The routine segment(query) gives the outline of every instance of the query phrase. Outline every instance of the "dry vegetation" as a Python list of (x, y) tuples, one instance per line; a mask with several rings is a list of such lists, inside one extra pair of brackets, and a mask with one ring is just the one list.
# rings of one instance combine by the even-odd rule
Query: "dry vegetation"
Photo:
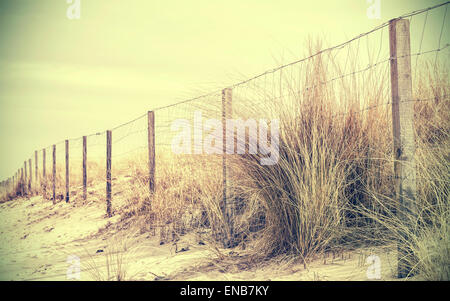
[[(398, 241), (406, 243), (412, 251), (410, 258), (414, 273), (428, 280), (450, 280), (449, 203), (450, 161), (450, 113), (448, 68), (424, 65), (414, 83), (414, 97), (418, 99), (433, 99), (429, 101), (416, 101), (415, 108), (417, 183), (417, 204), (420, 213), (412, 229), (395, 216), (391, 120), (390, 106), (386, 105), (389, 95), (384, 93), (388, 79), (379, 79), (375, 73), (364, 95), (354, 96), (351, 83), (342, 90), (339, 103), (328, 86), (320, 86), (297, 95), (293, 102), (275, 105), (268, 100), (265, 109), (276, 113), (280, 118), (280, 156), (278, 165), (260, 166), (258, 155), (231, 156), (233, 175), (231, 200), (235, 208), (232, 239), (236, 248), (248, 248), (257, 260), (270, 258), (281, 254), (296, 258), (307, 264), (319, 254), (344, 249), (378, 245), (395, 246)], [(113, 192), (121, 191), (114, 198), (126, 198), (126, 205), (113, 210), (125, 220), (132, 220), (140, 224), (141, 230), (160, 236), (161, 244), (174, 241), (187, 232), (203, 233), (213, 243), (222, 246), (223, 238), (231, 234), (223, 216), (221, 166), (221, 157), (196, 155), (184, 156), (161, 152), (157, 154), (157, 190), (153, 195), (149, 194), (146, 153), (114, 164), (116, 171), (113, 181)], [(310, 62), (305, 75), (308, 87), (324, 81), (331, 76), (323, 57), (319, 56)], [(373, 109), (361, 111), (354, 104), (362, 98)], [(98, 279), (124, 278), (125, 274), (105, 275), (97, 275)], [(81, 200), (81, 188), (74, 188), (74, 198)], [(122, 264), (121, 259), (110, 256), (110, 260)], [(95, 165), (91, 165), (88, 175), (94, 174)], [(334, 116), (345, 109), (347, 113), (339, 117)], [(98, 194), (102, 195), (104, 187), (101, 183)], [(3, 195), (3, 199), (15, 197), (11, 195)], [(408, 232), (408, 239), (404, 241), (404, 232)], [(60, 178), (57, 186), (64, 187)]]

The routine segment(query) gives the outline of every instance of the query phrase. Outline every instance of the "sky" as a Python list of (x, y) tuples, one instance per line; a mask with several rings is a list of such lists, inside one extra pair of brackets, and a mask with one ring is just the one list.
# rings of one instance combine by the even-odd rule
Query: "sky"
[[(380, 0), (380, 19), (368, 19), (367, 12), (370, 0), (325, 0), (317, 1), (285, 0), (235, 0), (219, 1), (213, 0), (167, 1), (141, 0), (81, 0), (80, 19), (67, 18), (67, 10), (71, 4), (64, 0), (0, 0), (0, 179), (9, 178), (36, 151), (67, 138), (74, 138), (108, 129), (141, 115), (152, 108), (177, 102), (242, 80), (284, 63), (302, 58), (305, 54), (305, 43), (309, 37), (320, 37), (330, 46), (347, 40), (402, 14), (444, 2), (428, 0)], [(442, 18), (429, 18), (432, 34), (440, 31)], [(414, 38), (420, 36), (415, 29)]]

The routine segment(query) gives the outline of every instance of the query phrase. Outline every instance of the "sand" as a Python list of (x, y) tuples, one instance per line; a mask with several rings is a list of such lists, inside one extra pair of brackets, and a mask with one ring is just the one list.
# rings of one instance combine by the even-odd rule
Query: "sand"
[(179, 241), (161, 244), (159, 235), (143, 230), (118, 214), (110, 218), (105, 216), (105, 203), (90, 194), (87, 201), (73, 200), (69, 203), (60, 201), (56, 204), (39, 196), (18, 199), (0, 204), (0, 280), (168, 280), (369, 280), (378, 280), (368, 278), (367, 274), (370, 264), (366, 262), (369, 255), (376, 255), (380, 260), (380, 280), (395, 280), (395, 254), (388, 252), (383, 248), (361, 249), (321, 257), (306, 266), (299, 262), (282, 257), (261, 262), (253, 260), (249, 257), (247, 250), (235, 249), (218, 249), (204, 239), (201, 233), (189, 233), (180, 237)]

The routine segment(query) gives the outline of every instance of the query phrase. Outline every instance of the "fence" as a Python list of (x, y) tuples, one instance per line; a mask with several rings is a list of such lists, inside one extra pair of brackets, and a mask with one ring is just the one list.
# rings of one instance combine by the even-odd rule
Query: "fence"
[[(208, 118), (221, 121), (224, 130), (211, 135), (217, 140), (223, 140), (208, 152), (218, 155), (215, 174), (222, 174), (224, 216), (229, 219), (233, 212), (233, 206), (228, 195), (230, 167), (227, 162), (226, 145), (226, 120), (235, 117), (243, 118), (252, 117), (256, 111), (260, 118), (279, 118), (270, 107), (282, 103), (292, 106), (293, 111), (313, 95), (319, 93), (331, 95), (343, 106), (330, 117), (341, 118), (357, 112), (369, 112), (375, 108), (390, 106), (392, 111), (392, 128), (395, 165), (394, 172), (397, 199), (401, 205), (399, 214), (405, 211), (416, 213), (413, 202), (416, 193), (414, 119), (414, 104), (420, 101), (433, 101), (437, 97), (448, 100), (448, 95), (433, 95), (425, 97), (414, 95), (413, 88), (419, 67), (419, 56), (439, 64), (438, 56), (449, 49), (446, 18), (449, 1), (436, 6), (406, 14), (383, 24), (344, 43), (313, 53), (305, 58), (278, 67), (220, 90), (170, 105), (153, 109), (133, 120), (106, 131), (63, 141), (34, 152), (34, 165), (31, 158), (9, 179), (0, 184), (4, 189), (16, 196), (30, 196), (40, 194), (56, 203), (58, 199), (70, 203), (75, 195), (86, 200), (106, 176), (105, 200), (107, 216), (112, 216), (114, 211), (114, 196), (121, 193), (113, 190), (123, 188), (117, 174), (130, 173), (130, 165), (120, 163), (123, 158), (132, 158), (147, 166), (146, 178), (150, 195), (157, 191), (162, 166), (158, 166), (158, 154), (172, 152), (173, 120), (183, 120), (184, 124), (193, 124), (193, 148), (189, 147), (193, 154), (201, 154), (205, 148), (199, 148), (196, 139), (202, 139), (202, 127), (197, 127), (196, 118), (200, 118), (197, 112), (201, 112), (201, 118)], [(438, 34), (430, 33), (430, 20), (441, 20), (442, 20)], [(399, 261), (399, 276), (406, 276), (409, 268)], [(319, 59), (328, 76), (321, 78), (321, 72), (314, 63)], [(350, 106), (343, 92), (350, 90), (355, 97)], [(369, 90), (377, 95), (376, 99), (365, 97)], [(390, 76), (390, 86), (385, 84)], [(343, 63), (336, 67), (336, 61)], [(409, 38), (412, 31), (414, 39)], [(310, 79), (313, 74), (316, 78)]]

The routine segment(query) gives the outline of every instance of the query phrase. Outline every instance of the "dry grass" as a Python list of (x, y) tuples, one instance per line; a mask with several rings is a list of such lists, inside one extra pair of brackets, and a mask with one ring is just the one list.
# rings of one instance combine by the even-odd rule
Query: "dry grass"
[[(434, 101), (415, 102), (416, 152), (419, 215), (411, 217), (408, 223), (397, 218), (394, 192), (391, 117), (387, 87), (389, 80), (383, 72), (369, 70), (364, 86), (354, 89), (358, 82), (353, 76), (337, 85), (319, 85), (341, 72), (341, 66), (330, 58), (318, 56), (306, 64), (303, 84), (314, 88), (298, 93), (293, 90), (289, 101), (266, 101), (262, 110), (280, 119), (280, 154), (278, 164), (270, 166), (261, 166), (259, 155), (230, 156), (232, 183), (229, 202), (234, 204), (233, 234), (226, 221), (223, 212), (222, 193), (221, 158), (209, 155), (175, 155), (160, 149), (157, 154), (156, 181), (156, 193), (149, 192), (146, 153), (113, 164), (115, 181), (112, 191), (121, 193), (113, 198), (122, 200), (120, 206), (113, 202), (117, 214), (121, 214), (123, 219), (133, 218), (141, 220), (141, 231), (149, 231), (161, 237), (161, 243), (177, 240), (179, 236), (190, 231), (207, 232), (215, 248), (222, 246), (224, 235), (232, 235), (233, 245), (245, 246), (251, 243), (254, 256), (265, 258), (280, 254), (289, 254), (307, 263), (317, 254), (345, 247), (354, 248), (362, 244), (377, 245), (394, 245), (398, 242), (408, 245), (413, 273), (431, 280), (449, 280), (450, 252), (449, 243), (450, 123), (449, 81), (447, 69), (423, 66), (414, 84), (414, 94), (419, 100), (434, 97)], [(124, 280), (127, 276), (122, 272), (123, 260), (111, 254), (107, 259), (108, 273), (93, 278)], [(94, 164), (90, 166), (89, 175), (103, 180), (103, 170)], [(58, 189), (63, 189), (63, 179), (57, 177)], [(359, 110), (360, 106), (373, 108), (369, 110)], [(2, 198), (11, 198), (12, 194), (4, 194)], [(246, 116), (259, 113), (246, 111)]]
[(87, 272), (92, 280), (99, 281), (128, 281), (133, 280), (138, 272), (131, 272), (129, 266), (130, 260), (134, 259), (138, 248), (131, 238), (136, 234), (136, 230), (134, 227), (130, 227), (129, 231), (124, 235), (118, 235), (108, 238), (106, 248), (96, 251), (95, 253), (85, 250), (85, 256), (86, 260), (83, 260), (83, 271)]

